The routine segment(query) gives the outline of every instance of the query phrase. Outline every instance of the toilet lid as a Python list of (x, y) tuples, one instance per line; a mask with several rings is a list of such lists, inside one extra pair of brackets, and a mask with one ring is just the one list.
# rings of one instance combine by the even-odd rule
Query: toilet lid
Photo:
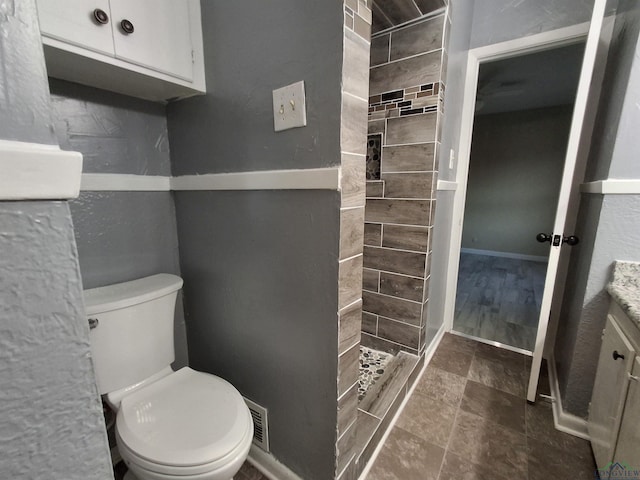
[(155, 463), (176, 466), (192, 466), (213, 462), (228, 454), (243, 440), (250, 417), (247, 407), (238, 391), (230, 384), (221, 378), (184, 367), (148, 386), (132, 393), (123, 399), (117, 418), (117, 427), (121, 440), (137, 455)]

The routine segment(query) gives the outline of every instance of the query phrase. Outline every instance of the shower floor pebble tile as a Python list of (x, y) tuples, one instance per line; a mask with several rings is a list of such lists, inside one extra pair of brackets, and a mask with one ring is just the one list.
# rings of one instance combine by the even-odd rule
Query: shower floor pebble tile
[(361, 346), (360, 349), (360, 367), (359, 374), (358, 399), (362, 400), (367, 392), (383, 375), (386, 367), (393, 358), (393, 355)]

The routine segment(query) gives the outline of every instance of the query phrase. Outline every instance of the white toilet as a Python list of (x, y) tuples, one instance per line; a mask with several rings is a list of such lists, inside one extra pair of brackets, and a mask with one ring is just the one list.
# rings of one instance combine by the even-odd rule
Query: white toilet
[(175, 372), (169, 367), (175, 358), (173, 342), (174, 311), (177, 294), (183, 283), (182, 278), (169, 274), (160, 274), (136, 280), (84, 291), (86, 312), (89, 319), (91, 347), (99, 391), (117, 413), (116, 434), (118, 448), (131, 473), (128, 478), (143, 480), (231, 480), (246, 459), (253, 437), (252, 417), (240, 394), (232, 385), (221, 378), (185, 367)]

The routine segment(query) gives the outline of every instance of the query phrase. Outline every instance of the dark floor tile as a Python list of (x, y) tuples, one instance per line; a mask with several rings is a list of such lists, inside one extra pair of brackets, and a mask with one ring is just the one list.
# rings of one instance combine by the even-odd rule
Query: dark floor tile
[(405, 430), (435, 445), (446, 448), (453, 426), (457, 410), (456, 407), (448, 405), (442, 402), (426, 396), (414, 391), (397, 421), (395, 426)]
[(558, 449), (548, 444), (529, 437), (528, 445), (529, 480), (569, 479), (574, 480), (592, 480), (596, 478), (594, 474), (596, 467), (592, 459), (585, 459), (578, 455), (573, 455), (569, 452)]
[(467, 379), (458, 375), (456, 375), (434, 367), (428, 366), (416, 385), (415, 391), (421, 394), (455, 407), (458, 406), (462, 397)]
[(524, 367), (527, 356), (516, 352), (479, 342), (474, 355), (491, 360), (505, 362), (515, 367), (525, 368)]
[(245, 462), (242, 466), (240, 470), (234, 477), (235, 480), (268, 480), (266, 476), (265, 476), (258, 470), (252, 465), (248, 462)]
[(592, 455), (591, 445), (588, 441), (572, 435), (570, 435), (555, 429), (553, 417), (552, 407), (544, 402), (538, 401), (535, 405), (526, 404), (526, 432), (529, 439), (534, 439), (547, 445), (551, 448), (567, 452), (573, 456), (577, 456), (581, 458), (585, 461), (591, 461)]
[(467, 376), (473, 357), (473, 353), (464, 353), (449, 346), (445, 345), (440, 345), (437, 349), (430, 362), (430, 365), (464, 377)]
[(511, 478), (507, 478), (497, 475), (492, 467), (475, 464), (466, 459), (459, 456), (448, 450), (445, 455), (439, 480), (512, 480)]
[(477, 382), (517, 396), (524, 397), (526, 391), (527, 377), (523, 366), (519, 365), (514, 365), (504, 361), (499, 361), (491, 360), (476, 354), (473, 359), (470, 368), (468, 378)]
[(490, 468), (499, 476), (521, 479), (526, 478), (527, 472), (527, 460), (526, 437), (512, 430), (480, 417), (463, 411), (459, 411), (448, 449), (459, 456), (475, 464)]
[(522, 398), (510, 394), (481, 384), (470, 380), (466, 384), (464, 395), (460, 407), (463, 410), (512, 429), (523, 434), (525, 433), (525, 412), (526, 400)]
[(479, 344), (479, 342), (457, 335), (449, 333), (445, 333), (438, 347), (445, 347), (457, 351), (468, 354), (474, 353), (476, 349)]
[(411, 479), (422, 480), (437, 480), (444, 455), (444, 449), (431, 444), (420, 438), (400, 428), (394, 428), (391, 432), (374, 463), (366, 480), (407, 480)]

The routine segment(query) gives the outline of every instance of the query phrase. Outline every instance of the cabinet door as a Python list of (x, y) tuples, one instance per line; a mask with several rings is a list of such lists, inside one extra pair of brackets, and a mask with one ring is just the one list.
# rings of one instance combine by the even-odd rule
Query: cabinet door
[(635, 354), (633, 348), (613, 317), (608, 315), (606, 326), (599, 358), (589, 415), (588, 427), (594, 454), (598, 468), (603, 469), (612, 459), (629, 383), (628, 377)]
[[(110, 15), (109, 0), (37, 0), (38, 13), (41, 32), (44, 36), (108, 55), (114, 56), (114, 49), (111, 25), (113, 20)], [(95, 20), (94, 13), (95, 9), (100, 9), (108, 15), (107, 23), (102, 24)]]
[[(133, 2), (129, 0), (110, 0), (114, 24), (113, 28), (115, 52), (117, 58), (189, 81), (193, 79), (192, 51), (188, 0), (137, 0)], [(120, 23), (124, 20), (129, 21), (133, 27), (133, 32), (127, 34)]]
[(614, 462), (619, 462), (628, 465), (636, 470), (640, 470), (640, 357), (637, 357), (634, 363), (633, 377), (630, 382), (619, 434), (618, 440), (614, 457)]

